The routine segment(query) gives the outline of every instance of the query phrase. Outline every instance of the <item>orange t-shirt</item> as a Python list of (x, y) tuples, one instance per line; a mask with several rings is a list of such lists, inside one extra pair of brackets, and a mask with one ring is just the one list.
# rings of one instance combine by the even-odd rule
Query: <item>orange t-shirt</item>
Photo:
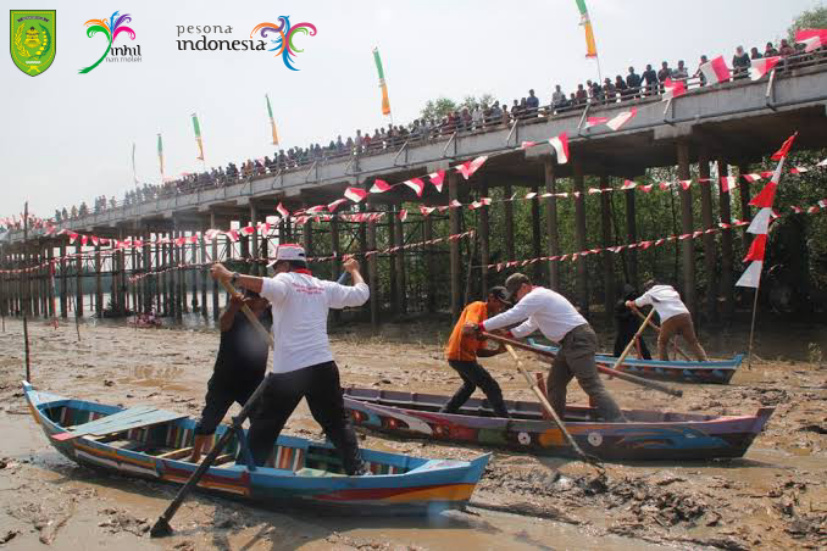
[(466, 336), (462, 334), (463, 327), (467, 323), (481, 323), (487, 319), (487, 306), (485, 302), (479, 301), (468, 304), (461, 314), (449, 338), (446, 348), (446, 355), (448, 360), (463, 361), (475, 361), (477, 358), (477, 351), (484, 346), (485, 340), (477, 339), (474, 335)]

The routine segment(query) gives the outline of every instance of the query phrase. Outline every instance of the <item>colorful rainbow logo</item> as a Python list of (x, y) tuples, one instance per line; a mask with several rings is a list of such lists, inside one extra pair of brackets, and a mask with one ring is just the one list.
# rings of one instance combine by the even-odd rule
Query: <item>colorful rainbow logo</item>
[(137, 36), (133, 29), (124, 25), (132, 20), (130, 14), (119, 15), (119, 11), (115, 11), (108, 22), (102, 19), (91, 19), (85, 22), (87, 36), (91, 38), (98, 33), (103, 33), (108, 40), (108, 44), (103, 56), (92, 65), (79, 71), (80, 74), (85, 74), (96, 68), (106, 57), (109, 53), (113, 44), (117, 38), (122, 32), (126, 32), (133, 41)]
[(298, 49), (293, 42), (297, 34), (302, 34), (310, 36), (315, 36), (317, 32), (316, 27), (310, 23), (301, 23), (291, 26), (289, 20), (289, 16), (278, 16), (280, 23), (278, 26), (272, 23), (266, 22), (258, 24), (251, 32), (250, 38), (259, 33), (262, 38), (266, 39), (270, 33), (278, 33), (279, 36), (270, 41), (275, 47), (267, 51), (274, 51), (276, 56), (281, 55), (284, 62), (287, 68), (294, 71), (300, 70), (292, 66), (293, 60), (293, 56), (305, 50)]

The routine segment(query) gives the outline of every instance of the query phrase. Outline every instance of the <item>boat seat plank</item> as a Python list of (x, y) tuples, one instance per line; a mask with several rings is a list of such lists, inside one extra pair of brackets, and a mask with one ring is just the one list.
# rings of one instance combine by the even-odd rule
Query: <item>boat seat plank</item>
[(149, 406), (139, 406), (124, 410), (114, 414), (102, 417), (86, 423), (68, 427), (64, 427), (64, 430), (75, 432), (87, 431), (90, 435), (94, 429), (124, 420), (140, 416), (147, 412), (156, 411), (156, 408)]
[(157, 455), (156, 457), (164, 459), (177, 459), (185, 457), (192, 453), (193, 447), (191, 446), (178, 449)]
[(222, 465), (223, 464), (228, 463), (235, 460), (235, 454), (224, 454), (217, 457), (213, 463), (214, 466)]
[(101, 436), (159, 424), (184, 418), (186, 415), (149, 408), (150, 410), (143, 410), (136, 414), (128, 410), (121, 413), (130, 414), (119, 417), (120, 413), (108, 417), (109, 422), (105, 423), (92, 422), (92, 423), (78, 426), (74, 431), (63, 433), (55, 436), (55, 440), (64, 441), (88, 435)]

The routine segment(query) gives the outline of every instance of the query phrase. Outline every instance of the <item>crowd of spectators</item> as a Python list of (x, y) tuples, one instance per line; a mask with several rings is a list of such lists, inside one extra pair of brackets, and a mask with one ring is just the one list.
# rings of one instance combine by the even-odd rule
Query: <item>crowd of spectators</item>
[[(691, 74), (684, 60), (679, 60), (674, 68), (664, 60), (657, 71), (648, 63), (640, 74), (632, 65), (625, 76), (618, 74), (613, 80), (607, 76), (602, 82), (589, 80), (567, 94), (559, 84), (554, 87), (549, 104), (543, 106), (532, 88), (524, 98), (513, 100), (510, 105), (507, 101), (464, 105), (440, 117), (421, 117), (406, 125), (392, 125), (375, 129), (373, 133), (357, 130), (354, 136), (343, 139), (340, 134), (326, 146), (316, 143), (303, 147), (291, 147), (260, 159), (249, 159), (238, 166), (234, 163), (199, 173), (187, 174), (159, 185), (148, 184), (138, 185), (126, 193), (120, 205), (127, 207), (149, 201), (206, 188), (219, 187), (262, 176), (274, 174), (334, 158), (366, 154), (397, 148), (406, 142), (438, 139), (460, 132), (472, 132), (507, 126), (517, 120), (547, 117), (582, 109), (587, 105), (607, 105), (663, 95), (665, 81), (682, 81), (706, 87), (706, 79), (700, 67), (710, 60), (703, 54), (698, 61), (698, 68)], [(776, 47), (771, 41), (766, 44), (763, 53), (753, 46), (748, 54), (742, 45), (737, 47), (731, 62), (733, 80), (747, 78), (753, 61), (764, 57), (782, 56), (781, 70), (806, 62), (810, 56), (802, 55), (803, 44), (791, 45), (785, 38)], [(86, 216), (90, 212), (85, 202), (79, 206), (55, 211), (56, 221)], [(103, 195), (94, 202), (94, 213), (118, 207), (119, 203), (113, 196), (108, 200)]]

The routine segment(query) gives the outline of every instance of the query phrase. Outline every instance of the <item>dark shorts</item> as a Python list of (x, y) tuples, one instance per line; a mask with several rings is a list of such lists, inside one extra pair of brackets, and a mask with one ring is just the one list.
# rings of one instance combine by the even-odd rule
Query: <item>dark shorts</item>
[(242, 406), (244, 405), (264, 378), (264, 371), (258, 376), (249, 376), (242, 378), (234, 378), (228, 375), (214, 373), (208, 384), (208, 389), (205, 399), (205, 406), (202, 411), (201, 417), (194, 431), (196, 435), (209, 435), (213, 434), (231, 406), (235, 402)]

